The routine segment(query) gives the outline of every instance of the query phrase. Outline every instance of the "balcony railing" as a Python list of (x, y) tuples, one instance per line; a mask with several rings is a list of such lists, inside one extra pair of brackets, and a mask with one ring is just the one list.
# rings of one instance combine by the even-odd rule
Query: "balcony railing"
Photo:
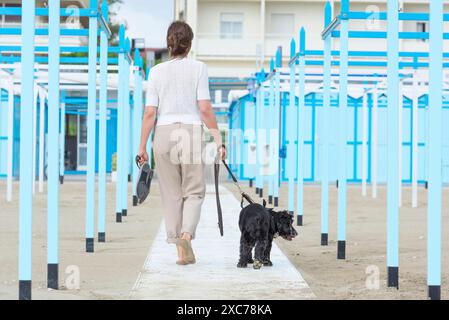
[[(260, 55), (260, 50), (263, 40), (259, 34), (244, 34), (232, 36), (228, 34), (212, 33), (197, 33), (198, 44), (197, 55), (204, 57), (219, 57), (255, 59), (256, 56)], [(289, 35), (279, 34), (267, 34), (265, 37), (265, 55), (268, 56), (274, 55), (278, 46), (282, 46), (289, 49), (290, 39)], [(290, 52), (284, 52), (285, 57)]]
[(247, 34), (231, 36), (228, 34), (224, 35), (217, 33), (199, 33), (197, 36), (198, 42), (197, 55), (202, 56), (207, 56), (212, 57), (217, 56), (224, 57), (222, 56), (231, 57), (242, 57), (255, 58), (257, 51), (257, 47), (261, 42), (259, 35), (245, 35)]

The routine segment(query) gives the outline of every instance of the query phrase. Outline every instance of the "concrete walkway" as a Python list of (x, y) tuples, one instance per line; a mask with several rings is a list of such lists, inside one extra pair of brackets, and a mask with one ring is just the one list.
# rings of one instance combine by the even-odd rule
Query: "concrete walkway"
[(224, 238), (220, 237), (217, 225), (217, 215), (215, 197), (213, 186), (208, 186), (200, 224), (197, 231), (197, 239), (192, 243), (197, 257), (197, 265), (179, 266), (175, 264), (176, 258), (176, 251), (175, 247), (166, 243), (165, 229), (163, 222), (133, 289), (130, 296), (133, 299), (162, 299), (166, 300), (177, 299), (314, 299), (314, 295), (301, 275), (277, 246), (273, 244), (271, 260), (275, 263), (273, 267), (264, 267), (260, 270), (254, 270), (251, 265), (246, 269), (238, 269), (236, 265), (238, 261), (240, 232), (238, 228), (238, 217), (240, 210), (240, 203), (224, 186), (220, 189), (224, 220)]

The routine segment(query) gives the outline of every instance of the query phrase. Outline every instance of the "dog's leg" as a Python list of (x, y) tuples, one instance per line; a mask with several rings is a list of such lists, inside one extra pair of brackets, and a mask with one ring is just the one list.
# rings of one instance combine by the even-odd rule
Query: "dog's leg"
[(268, 240), (267, 246), (266, 247), (264, 253), (263, 265), (266, 266), (273, 266), (273, 264), (270, 259), (271, 250), (272, 246), (273, 238), (271, 235)]
[(248, 258), (252, 256), (251, 255), (252, 249), (254, 245), (251, 245), (245, 238), (242, 233), (240, 241), (240, 257), (239, 261), (237, 265), (238, 268), (246, 268), (249, 262)]
[(261, 240), (258, 240), (256, 244), (255, 251), (255, 255), (253, 267), (255, 269), (259, 269), (262, 267), (263, 263), (265, 249), (267, 245), (267, 240), (265, 239)]
[(247, 263), (249, 264), (253, 264), (254, 262), (253, 257), (253, 253), (252, 255), (254, 245), (252, 245), (250, 250), (247, 251), (247, 257), (246, 255)]

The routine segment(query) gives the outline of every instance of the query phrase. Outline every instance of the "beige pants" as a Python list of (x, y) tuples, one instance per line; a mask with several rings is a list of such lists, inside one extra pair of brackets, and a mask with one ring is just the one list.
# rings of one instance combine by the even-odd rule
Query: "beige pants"
[(203, 132), (202, 126), (198, 125), (177, 124), (170, 125), (163, 125), (156, 128), (153, 147), (160, 190), (165, 217), (167, 240), (168, 243), (176, 243), (179, 238), (185, 233), (190, 234), (194, 239), (197, 226), (199, 222), (202, 204), (204, 200), (205, 192), (204, 163), (202, 160), (202, 152), (204, 148), (204, 143), (202, 138)]

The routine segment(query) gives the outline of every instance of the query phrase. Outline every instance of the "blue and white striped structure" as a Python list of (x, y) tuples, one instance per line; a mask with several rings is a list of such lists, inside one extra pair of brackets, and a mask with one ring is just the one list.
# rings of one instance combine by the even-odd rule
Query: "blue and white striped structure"
[(432, 0), (430, 3), (430, 30), (429, 37), (430, 41), (429, 64), (429, 162), (429, 180), (427, 233), (428, 237), (427, 249), (428, 251), (428, 275), (427, 279), (428, 289), (428, 294), (431, 299), (440, 299), (441, 295), (441, 266), (442, 246), (441, 241), (442, 184), (442, 136), (443, 132), (442, 127), (443, 118), (442, 107), (442, 100), (443, 88), (442, 84), (443, 66), (443, 39), (447, 39), (443, 33), (443, 13), (443, 0)]
[[(32, 141), (33, 137), (34, 81), (34, 43), (35, 31), (34, 27), (35, 21), (35, 2), (31, 1), (28, 6), (23, 7), (22, 22), (22, 53), (21, 57), (22, 69), (22, 78), (21, 101), (20, 117), (21, 121), (20, 132), (21, 139), (20, 148), (21, 155), (29, 154), (33, 154), (33, 150)], [(20, 190), (19, 233), (19, 299), (31, 299), (32, 271), (32, 214), (33, 210), (32, 205), (32, 198), (33, 170), (26, 158), (22, 156), (20, 162)]]
[[(443, 51), (443, 42), (449, 35), (443, 32), (443, 23), (449, 20), (449, 15), (442, 12), (442, 1), (432, 1), (429, 13), (413, 13), (399, 12), (398, 1), (388, 0), (387, 11), (376, 14), (374, 18), (388, 23), (387, 31), (366, 31), (350, 30), (350, 21), (373, 19), (372, 13), (350, 11), (350, 1), (342, 0), (340, 10), (333, 19), (330, 3), (325, 6), (325, 23), (323, 32), (324, 50), (307, 50), (301, 46), (306, 32), (301, 32), (299, 51), (293, 39), (291, 46), (291, 61), (289, 67), (274, 70), (280, 77), (281, 104), (279, 108), (280, 117), (270, 119), (276, 123), (279, 119), (281, 132), (286, 130), (285, 139), (281, 139), (278, 158), (284, 158), (282, 150), (287, 149), (286, 161), (281, 161), (279, 172), (283, 181), (288, 181), (289, 191), (288, 210), (293, 211), (296, 199), (298, 222), (302, 222), (303, 182), (321, 182), (322, 189), (321, 210), (321, 244), (327, 246), (329, 231), (329, 181), (338, 181), (337, 257), (344, 260), (346, 256), (346, 245), (347, 183), (362, 183), (362, 195), (367, 194), (366, 187), (368, 182), (372, 185), (373, 197), (377, 197), (377, 183), (387, 183), (387, 254), (388, 286), (399, 288), (399, 211), (403, 183), (412, 185), (412, 206), (417, 207), (417, 183), (429, 185), (428, 223), (428, 276), (429, 298), (440, 299), (441, 273), (441, 195), (443, 183), (449, 183), (449, 173), (443, 164), (449, 163), (449, 155), (442, 154), (442, 149), (449, 147), (449, 137), (443, 136), (442, 122), (448, 115), (447, 89), (442, 80), (443, 70), (449, 66), (449, 54)], [(232, 103), (230, 111), (230, 128), (249, 129), (246, 123), (246, 98)], [(388, 51), (349, 51), (351, 39), (383, 39), (387, 45)], [(405, 52), (399, 50), (399, 41), (405, 39), (430, 39), (430, 52)], [(400, 21), (431, 21), (430, 32), (401, 32), (399, 28)], [(231, 166), (242, 179), (248, 179), (244, 157), (241, 164)], [(268, 102), (257, 93), (256, 114)], [(337, 50), (332, 50), (332, 41), (337, 37), (341, 47)], [(269, 84), (260, 81), (259, 91), (265, 91)], [(292, 112), (297, 115), (296, 122), (292, 123)], [(297, 185), (296, 196), (293, 188), (295, 178)], [(297, 172), (291, 174), (295, 162)], [(297, 145), (295, 149), (292, 145), (292, 138)], [(259, 192), (264, 185), (258, 184)], [(429, 69), (429, 78), (424, 74)], [(274, 77), (272, 71), (267, 78)], [(429, 126), (424, 125), (428, 118)], [(243, 159), (239, 154), (235, 158)]]
[[(59, 183), (64, 183), (64, 162), (65, 114), (82, 114), (87, 116), (87, 166), (85, 239), (87, 252), (94, 252), (96, 206), (95, 201), (96, 176), (98, 172), (98, 205), (97, 228), (99, 242), (106, 242), (106, 173), (110, 169), (112, 152), (118, 151), (118, 167), (122, 171), (117, 176), (117, 197), (119, 201), (120, 217), (127, 211), (128, 191), (128, 175), (134, 171), (131, 159), (135, 149), (135, 142), (143, 107), (143, 61), (136, 52), (132, 85), (129, 80), (132, 60), (130, 54), (130, 41), (126, 38), (122, 27), (119, 47), (109, 47), (110, 31), (108, 27), (108, 6), (106, 0), (99, 5), (98, 0), (90, 1), (90, 8), (75, 11), (60, 8), (60, 1), (50, 0), (47, 8), (35, 8), (34, 0), (19, 8), (0, 8), (0, 15), (22, 16), (21, 28), (0, 27), (0, 35), (22, 35), (22, 46), (13, 46), (0, 42), (0, 119), (1, 149), (7, 141), (7, 202), (12, 200), (12, 180), (15, 175), (20, 176), (19, 251), (19, 299), (31, 300), (32, 284), (32, 215), (35, 172), (39, 171), (39, 190), (43, 185), (43, 173), (47, 167), (48, 215), (47, 229), (48, 275), (48, 288), (59, 289), (59, 214), (60, 210)], [(90, 22), (87, 29), (64, 29), (59, 18), (68, 16), (85, 17)], [(86, 37), (88, 45), (84, 47), (61, 47), (60, 36)], [(117, 109), (120, 113), (118, 136), (123, 144), (117, 149), (108, 132), (117, 128), (114, 118)], [(116, 102), (108, 98), (108, 91), (116, 85), (114, 79), (119, 79), (117, 89), (120, 100), (117, 108), (110, 107)], [(48, 28), (35, 28), (35, 16), (48, 17)], [(15, 143), (20, 147), (20, 155), (39, 154), (39, 162), (33, 157), (20, 156), (20, 167), (15, 165), (19, 157), (13, 152)], [(48, 46), (35, 46), (36, 36), (48, 37)], [(87, 91), (87, 97), (68, 96), (70, 90)], [(7, 133), (3, 139), (3, 110), (7, 111)], [(43, 81), (37, 71), (48, 74), (48, 81)], [(43, 149), (49, 152), (45, 163)], [(79, 57), (66, 54), (84, 53)], [(134, 100), (130, 99), (132, 89)], [(132, 120), (131, 111), (136, 115)], [(49, 138), (45, 142), (44, 133)], [(73, 84), (74, 75), (77, 81)], [(68, 72), (72, 78), (66, 77)], [(5, 100), (7, 108), (3, 108)], [(97, 41), (99, 35), (99, 47)]]

